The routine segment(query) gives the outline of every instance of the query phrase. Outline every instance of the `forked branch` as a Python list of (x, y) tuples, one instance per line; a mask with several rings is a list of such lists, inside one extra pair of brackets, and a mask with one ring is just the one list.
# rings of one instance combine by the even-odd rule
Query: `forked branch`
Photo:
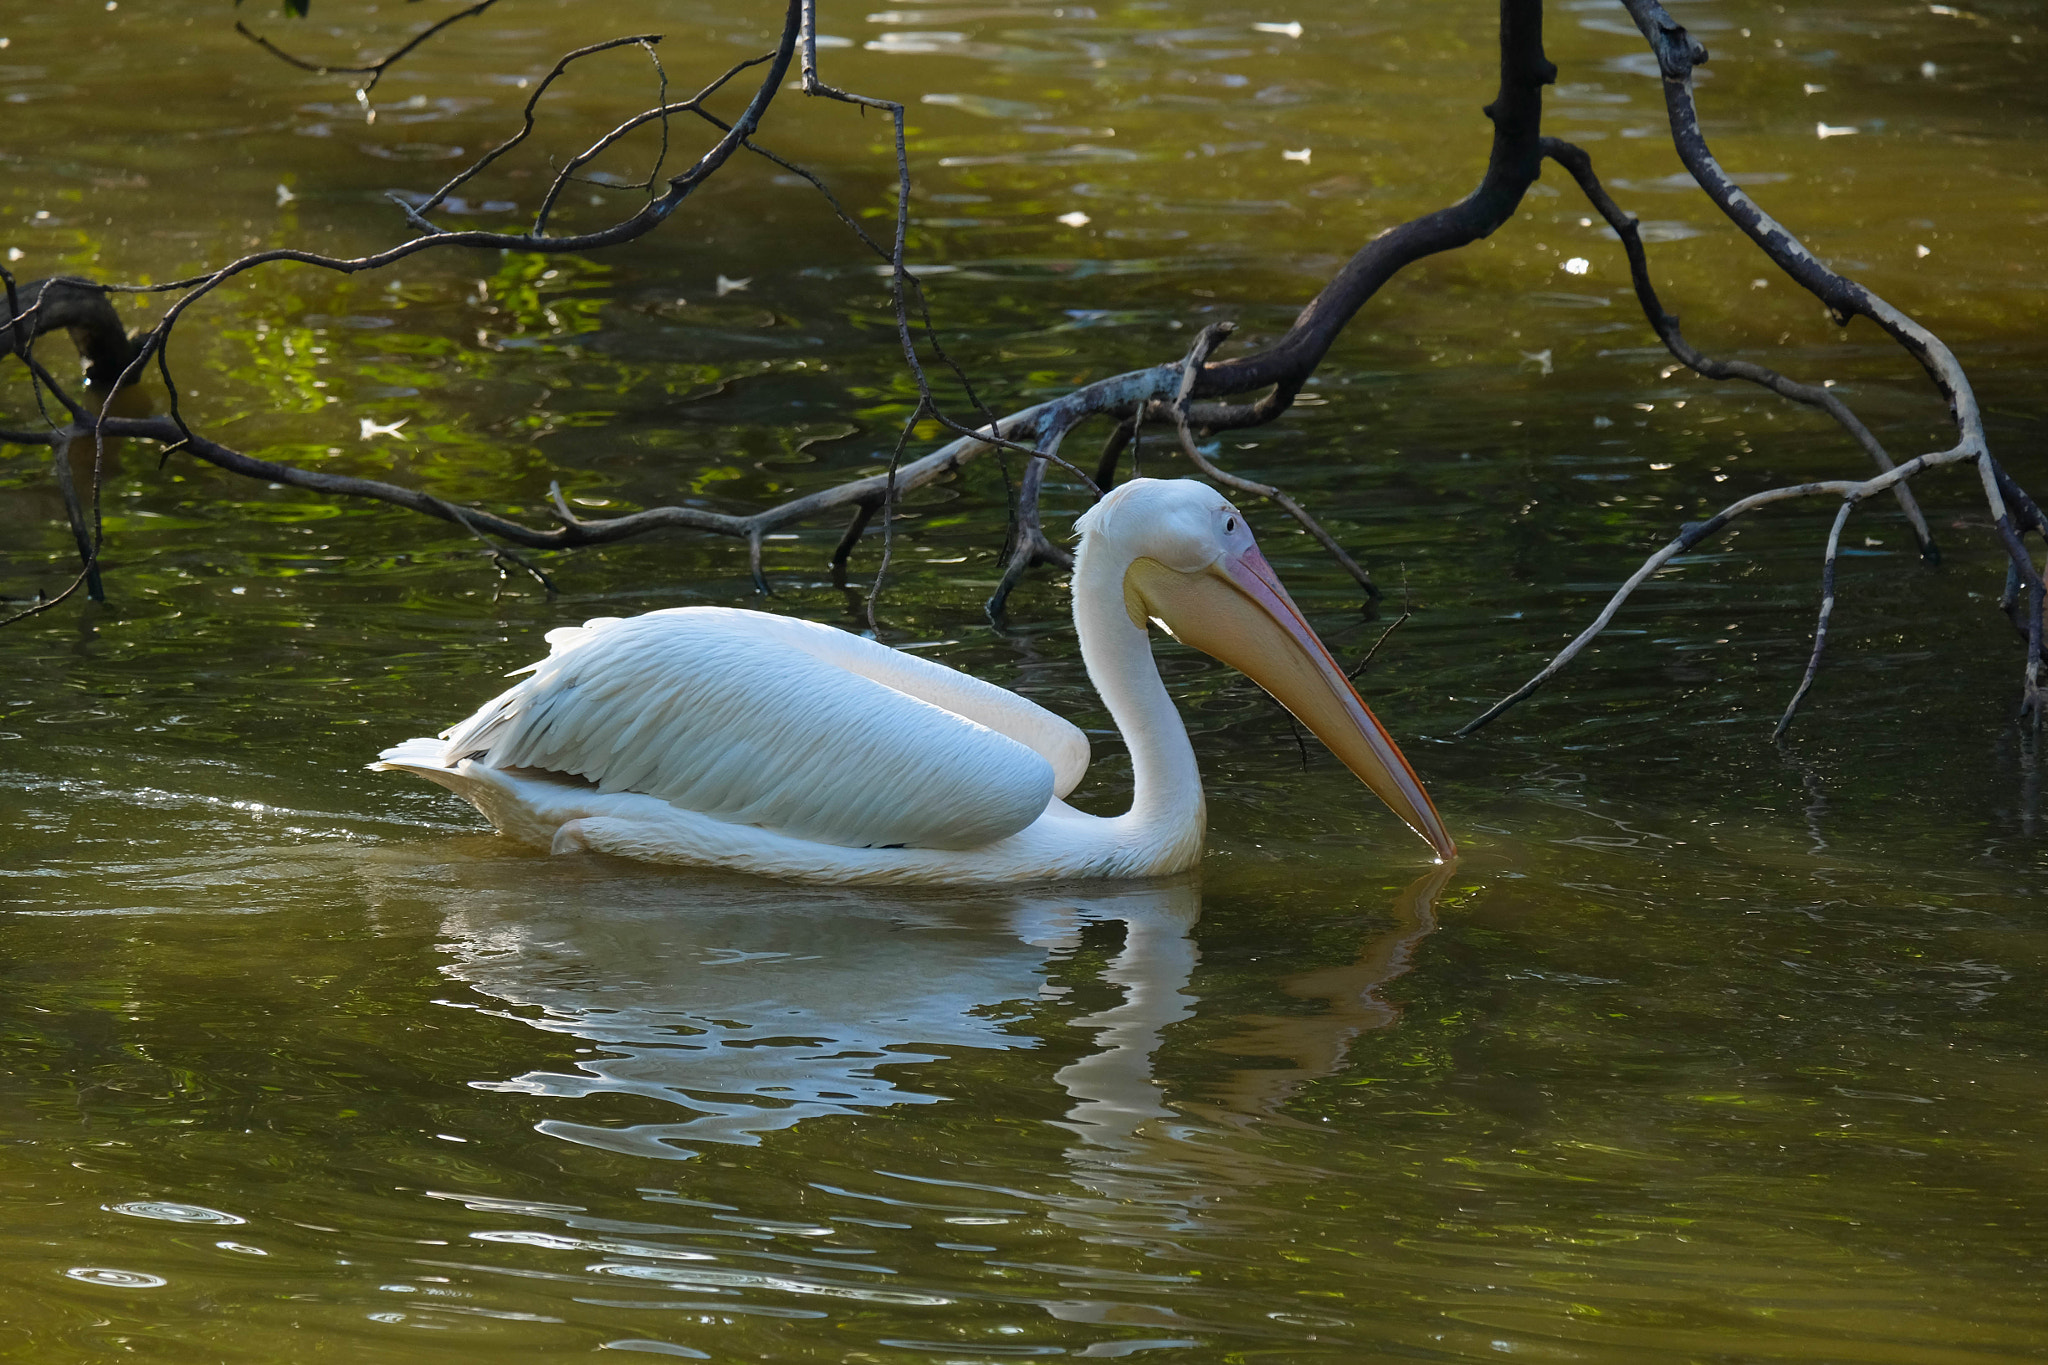
[(449, 27), (486, 11), (496, 4), (498, 0), (476, 0), (473, 4), (434, 23), (376, 62), (358, 65), (339, 65), (319, 63), (295, 56), (237, 20), (235, 31), (279, 59), (299, 69), (318, 74), (366, 74), (371, 78), (358, 90), (358, 98), (367, 105), (368, 97), (386, 71)]
[[(1807, 247), (1740, 190), (1713, 156), (1699, 127), (1692, 73), (1709, 55), (1655, 0), (1623, 0), (1658, 60), (1673, 141), (1686, 168), (1712, 201), (1781, 269), (1824, 303), (1838, 325), (1858, 315), (1871, 319), (1917, 360), (1947, 401), (1957, 437), (1955, 446), (1894, 466), (1871, 434), (1828, 392), (1793, 383), (1759, 366), (1713, 361), (1689, 347), (1655, 298), (1634, 225), (1602, 190), (1583, 151), (1550, 139), (1543, 149), (1569, 170), (1623, 240), (1644, 311), (1675, 356), (1709, 378), (1741, 377), (1829, 411), (1867, 450), (1883, 472), (1868, 480), (1819, 482), (1773, 489), (1740, 500), (1707, 521), (1684, 526), (1679, 536), (1645, 560), (1586, 628), (1527, 683), (1457, 731), (1467, 736), (1534, 693), (1602, 633), (1634, 590), (1676, 556), (1712, 535), (1734, 518), (1772, 503), (1823, 494), (1843, 499), (1829, 542), (1824, 571), (1823, 607), (1807, 672), (1777, 728), (1781, 736), (1811, 687), (1824, 647), (1834, 601), (1834, 567), (1841, 529), (1852, 506), (1877, 492), (1904, 493), (1907, 480), (1926, 469), (1960, 463), (1976, 463), (1991, 518), (2010, 559), (2006, 609), (2026, 603), (2014, 616), (2027, 640), (2020, 713), (2040, 719), (2043, 615), (2048, 589), (2023, 540), (2030, 529), (2048, 538), (2048, 521), (1994, 460), (1987, 447), (1980, 410), (1965, 372), (1948, 347), (1926, 327), (1856, 282), (1824, 266)], [(1933, 543), (1915, 504), (1901, 499), (1924, 555), (1933, 558)]]
[[(1589, 154), (1574, 144), (1550, 137), (1543, 138), (1544, 154), (1570, 172), (1592, 205), (1620, 238), (1628, 259), (1633, 286), (1645, 316), (1675, 359), (1702, 376), (1717, 381), (1740, 379), (1760, 385), (1791, 400), (1826, 411), (1869, 455), (1880, 472), (1892, 469), (1894, 463), (1880, 442), (1828, 386), (1796, 383), (1772, 369), (1743, 360), (1720, 360), (1701, 353), (1684, 338), (1677, 317), (1665, 311), (1651, 281), (1637, 218), (1624, 212), (1605, 190), (1592, 166)], [(1892, 490), (1909, 523), (1924, 559), (1938, 563), (1939, 552), (1924, 517), (1908, 489), (1902, 484)]]

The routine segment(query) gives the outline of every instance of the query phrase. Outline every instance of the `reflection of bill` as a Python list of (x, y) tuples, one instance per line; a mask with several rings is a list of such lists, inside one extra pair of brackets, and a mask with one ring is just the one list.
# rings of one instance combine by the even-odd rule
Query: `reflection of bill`
[[(1277, 1065), (1237, 1071), (1198, 1103), (1178, 1098), (1171, 1109), (1154, 1076), (1154, 1056), (1166, 1026), (1192, 1015), (1195, 1002), (1187, 987), (1198, 958), (1193, 942), (1164, 915), (1127, 920), (1125, 949), (1102, 972), (1104, 982), (1122, 987), (1125, 999), (1115, 1007), (1074, 1021), (1075, 1028), (1096, 1028), (1100, 1050), (1062, 1070), (1056, 1078), (1074, 1100), (1066, 1121), (1081, 1140), (1065, 1154), (1072, 1179), (1102, 1199), (1053, 1209), (1050, 1216), (1081, 1231), (1122, 1237), (1150, 1216), (1142, 1210), (1173, 1210), (1176, 1219), (1197, 1208), (1214, 1209), (1217, 1193), (1260, 1179), (1257, 1158), (1240, 1146), (1210, 1141), (1222, 1134), (1187, 1122), (1195, 1114), (1230, 1126), (1247, 1117), (1270, 1117), (1304, 1083), (1340, 1071), (1356, 1036), (1397, 1022), (1400, 1009), (1380, 998), (1379, 987), (1408, 971), (1417, 945), (1436, 927), (1434, 903), (1453, 871), (1448, 864), (1433, 869), (1394, 898), (1391, 927), (1365, 942), (1355, 962), (1281, 979), (1280, 988), (1299, 999), (1324, 1001), (1325, 1009), (1312, 1015), (1239, 1018), (1243, 1030), (1209, 1044), (1228, 1055), (1272, 1058)], [(1081, 1311), (1077, 1316), (1049, 1303), (1053, 1315), (1075, 1321), (1109, 1321)]]
[(1270, 1114), (1305, 1082), (1334, 1074), (1344, 1066), (1351, 1044), (1360, 1034), (1394, 1025), (1401, 1009), (1383, 998), (1379, 989), (1411, 968), (1418, 945), (1436, 928), (1435, 902), (1451, 877), (1452, 867), (1440, 865), (1419, 878), (1392, 899), (1390, 928), (1361, 944), (1359, 957), (1350, 964), (1307, 972), (1283, 979), (1279, 984), (1291, 997), (1325, 1002), (1325, 1009), (1315, 1014), (1242, 1018), (1246, 1031), (1210, 1045), (1234, 1055), (1274, 1058), (1276, 1066), (1238, 1072), (1218, 1098), (1227, 1111)]
[[(928, 1066), (963, 1049), (1007, 1050), (1039, 1046), (1026, 1017), (1045, 1008), (1048, 966), (1075, 947), (1088, 923), (1120, 922), (1124, 946), (1099, 976), (1122, 1000), (1067, 1025), (1095, 1035), (1097, 1049), (1054, 1076), (1072, 1101), (1063, 1124), (1106, 1157), (1139, 1141), (1148, 1123), (1172, 1117), (1153, 1072), (1164, 1029), (1195, 1013), (1190, 983), (1199, 957), (1189, 932), (1201, 909), (1195, 880), (1084, 886), (1007, 895), (879, 892), (634, 873), (563, 896), (546, 872), (514, 882), (532, 864), (489, 861), (452, 870), (465, 884), (443, 917), (452, 961), (443, 969), (533, 1027), (586, 1040), (593, 1055), (573, 1072), (531, 1071), (477, 1088), (566, 1099), (637, 1096), (683, 1112), (672, 1120), (622, 1125), (558, 1116), (542, 1121), (541, 1132), (580, 1144), (646, 1157), (689, 1158), (700, 1143), (758, 1143), (760, 1136), (813, 1118), (944, 1099)], [(1407, 969), (1413, 948), (1434, 927), (1433, 901), (1450, 872), (1439, 867), (1395, 899), (1393, 927), (1366, 944), (1356, 963), (1282, 981), (1289, 993), (1329, 1003), (1315, 1016), (1246, 1020), (1250, 1031), (1216, 1045), (1233, 1054), (1276, 1058), (1280, 1066), (1239, 1073), (1217, 1097), (1226, 1112), (1269, 1113), (1304, 1081), (1338, 1069), (1354, 1036), (1395, 1021), (1376, 988)]]

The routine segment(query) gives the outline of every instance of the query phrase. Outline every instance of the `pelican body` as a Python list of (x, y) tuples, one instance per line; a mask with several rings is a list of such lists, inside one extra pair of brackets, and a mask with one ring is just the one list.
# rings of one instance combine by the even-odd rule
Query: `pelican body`
[(1072, 583), (1074, 619), (1087, 672), (1123, 736), (1133, 762), (1134, 803), (1122, 816), (1092, 816), (1065, 803), (1087, 768), (1090, 746), (1079, 728), (1026, 699), (961, 672), (829, 626), (747, 610), (691, 606), (549, 631), (550, 656), (520, 671), (529, 676), (435, 739), (414, 738), (385, 751), (376, 766), (415, 773), (459, 793), (506, 835), (557, 853), (592, 850), (649, 861), (718, 867), (812, 883), (955, 884), (1166, 875), (1194, 867), (1204, 847), (1205, 805), (1194, 750), (1151, 655), (1150, 623), (1240, 669), (1282, 702), (1446, 861), (1456, 847), (1412, 768), (1318, 640), (1260, 553), (1240, 513), (1212, 489), (1192, 481), (1131, 480), (1083, 515)]

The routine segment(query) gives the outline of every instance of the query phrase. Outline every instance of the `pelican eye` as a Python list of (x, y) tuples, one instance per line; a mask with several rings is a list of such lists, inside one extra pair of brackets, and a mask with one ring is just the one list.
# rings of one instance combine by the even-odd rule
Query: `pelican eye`
[(1226, 534), (1234, 533), (1236, 527), (1236, 523), (1234, 517), (1226, 519), (1224, 529)]

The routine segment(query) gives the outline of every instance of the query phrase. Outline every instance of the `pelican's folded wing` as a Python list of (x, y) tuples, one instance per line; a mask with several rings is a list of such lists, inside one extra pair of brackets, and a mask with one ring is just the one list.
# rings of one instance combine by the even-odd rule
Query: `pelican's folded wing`
[(500, 768), (534, 768), (583, 776), (607, 792), (638, 792), (729, 821), (843, 846), (978, 847), (1025, 828), (1045, 810), (1056, 789), (1052, 762), (1016, 738), (803, 647), (784, 625), (806, 625), (754, 612), (688, 607), (626, 619), (603, 618), (547, 634), (553, 652), (526, 679), (447, 732), (446, 763), (472, 759)]
[(1015, 693), (942, 664), (827, 625), (789, 617), (762, 617), (780, 637), (823, 660), (969, 719), (1018, 741), (1044, 757), (1054, 768), (1054, 793), (1063, 798), (1077, 786), (1089, 764), (1090, 746), (1085, 734), (1070, 722)]

